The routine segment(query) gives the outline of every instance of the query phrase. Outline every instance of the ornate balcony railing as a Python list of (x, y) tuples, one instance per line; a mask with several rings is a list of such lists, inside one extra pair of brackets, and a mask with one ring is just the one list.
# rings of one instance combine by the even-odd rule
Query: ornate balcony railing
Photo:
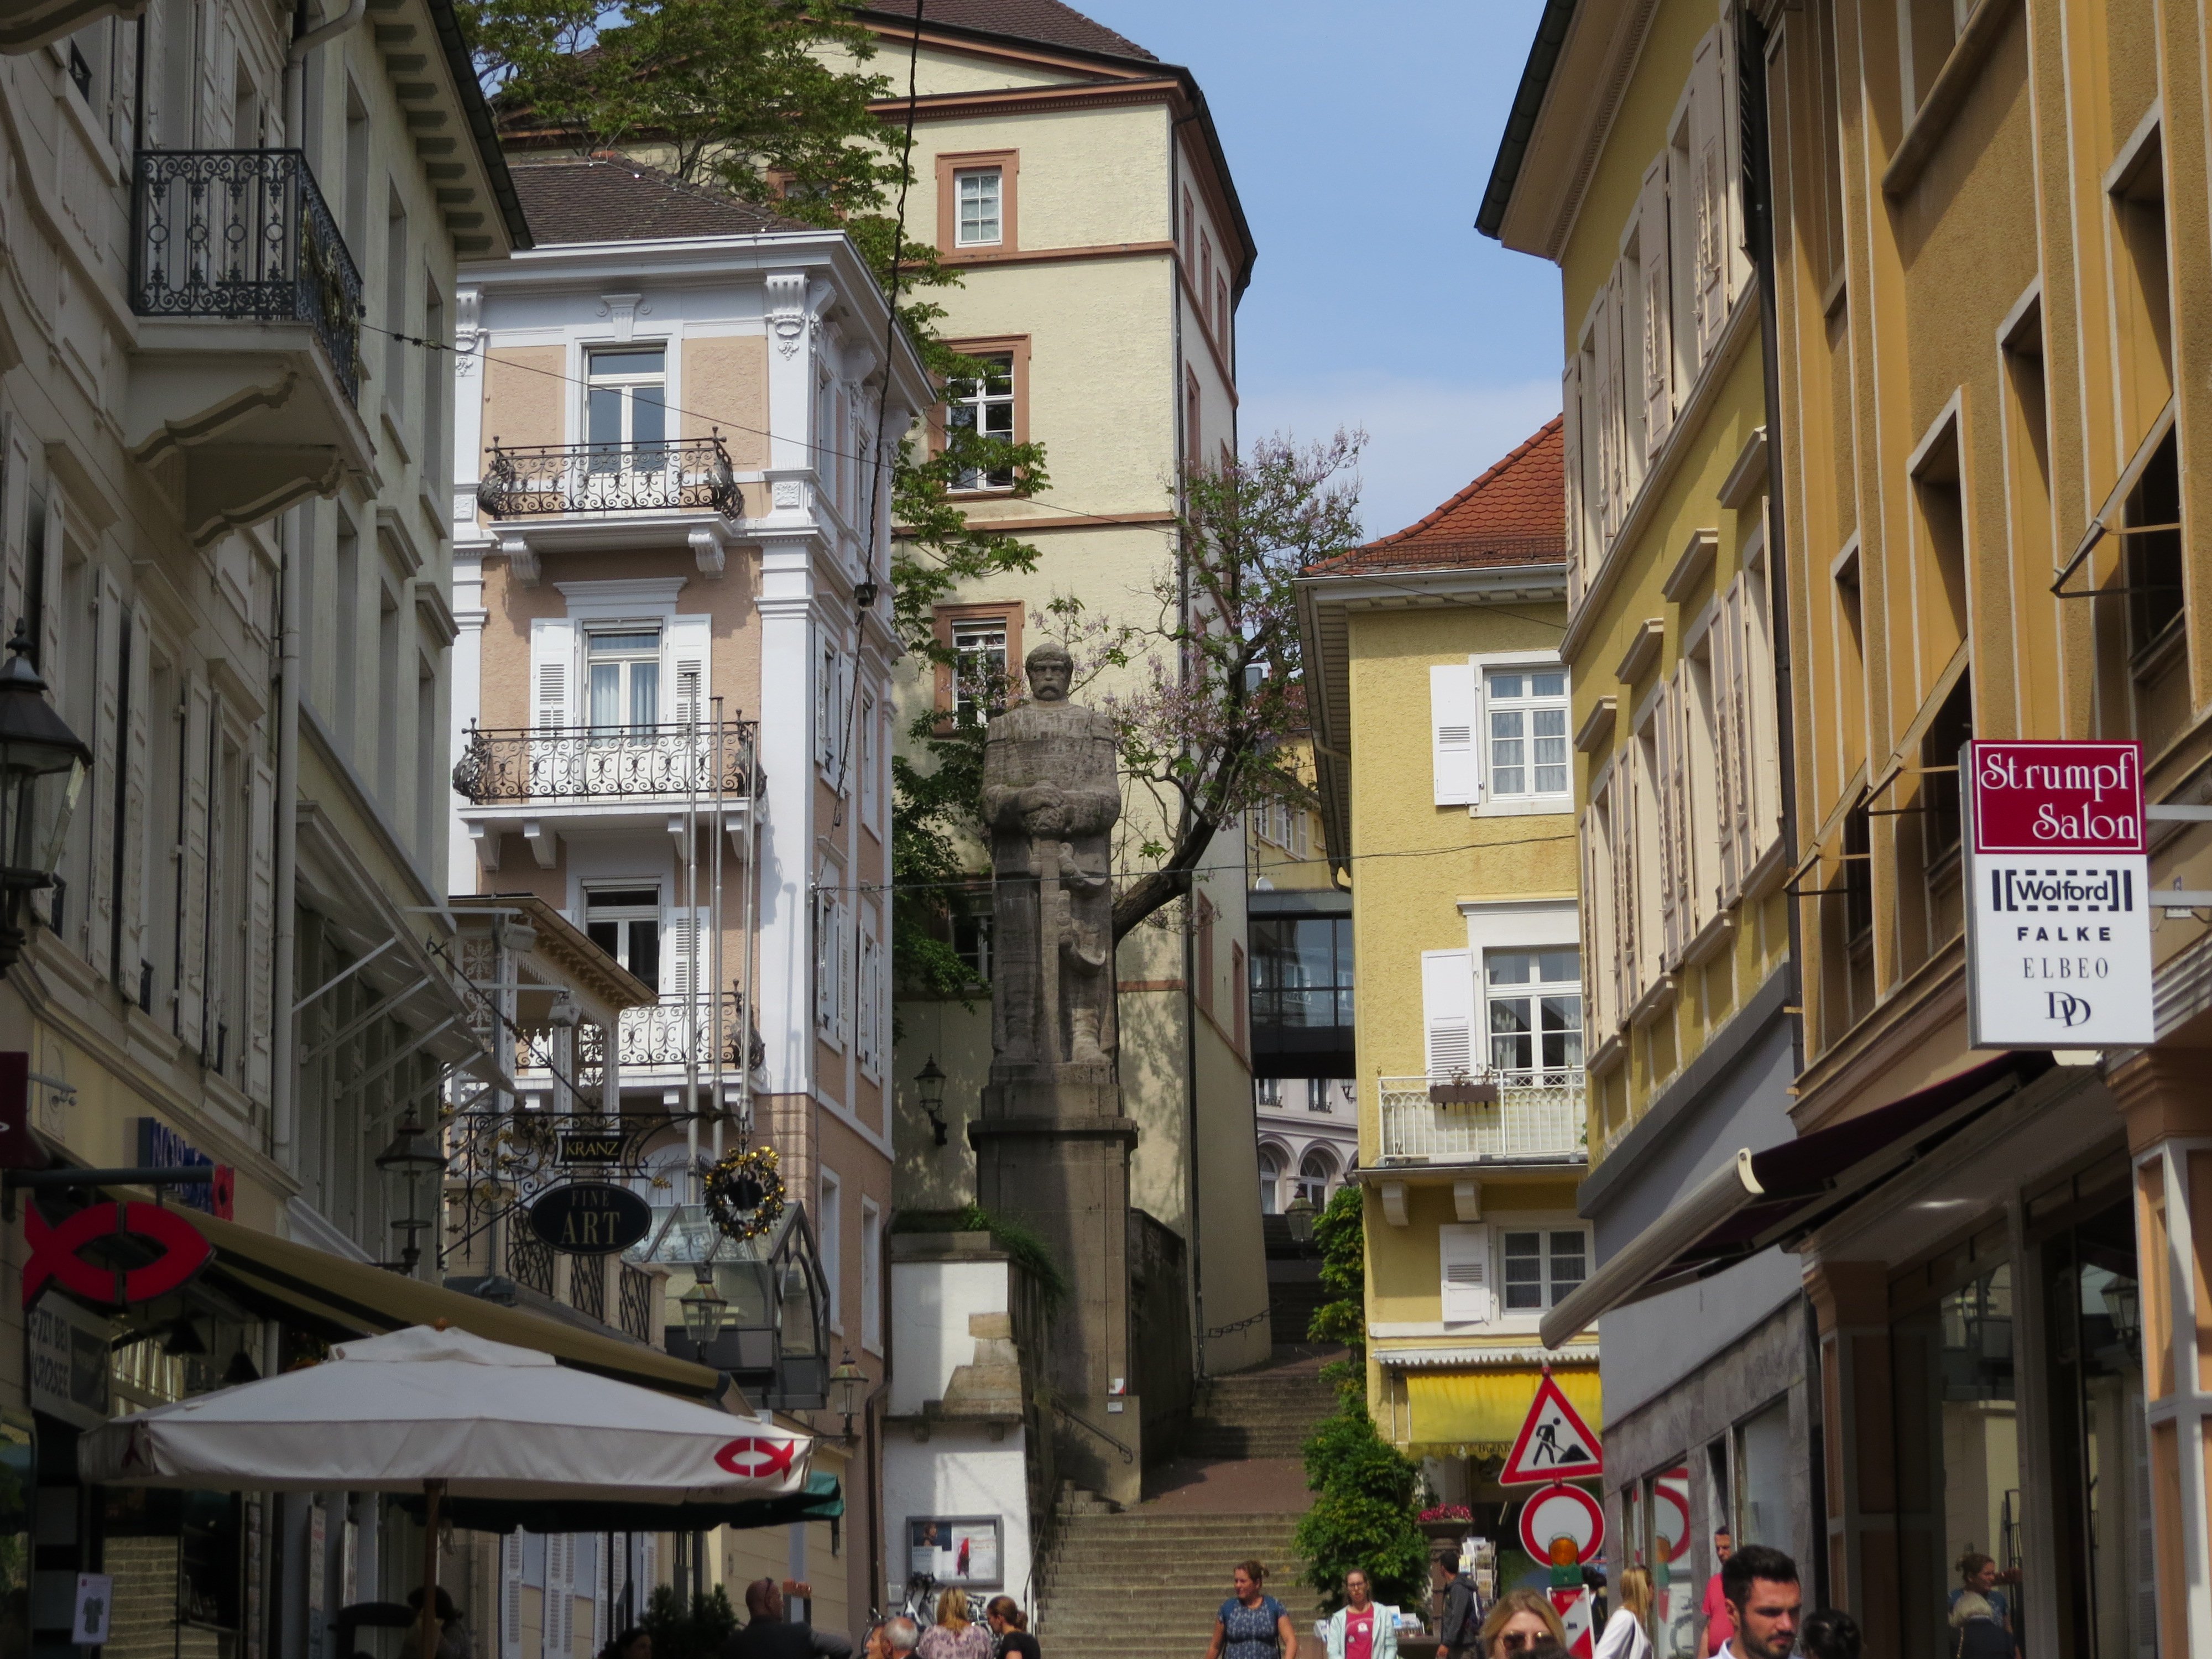
[(1579, 1068), (1527, 1073), (1491, 1072), (1468, 1078), (1380, 1077), (1381, 1163), (1465, 1164), (1516, 1160), (1576, 1160), (1587, 1157), (1584, 1079)]
[(640, 1341), (654, 1342), (659, 1338), (655, 1328), (659, 1323), (658, 1292), (659, 1280), (655, 1275), (625, 1261), (618, 1264), (618, 1303), (617, 1319), (620, 1328)]
[(710, 509), (733, 521), (743, 517), (743, 500), (726, 446), (719, 435), (629, 446), (598, 444), (501, 447), (495, 441), (477, 489), (479, 510), (491, 518), (664, 509)]
[(132, 308), (143, 317), (204, 317), (311, 324), (349, 399), (358, 400), (362, 278), (301, 151), (296, 150), (140, 150), (136, 158), (133, 207)]
[(725, 721), (718, 741), (714, 723), (613, 726), (548, 726), (487, 730), (472, 726), (453, 775), (453, 787), (473, 804), (714, 793), (717, 782), (726, 799), (745, 799), (754, 769), (756, 721)]

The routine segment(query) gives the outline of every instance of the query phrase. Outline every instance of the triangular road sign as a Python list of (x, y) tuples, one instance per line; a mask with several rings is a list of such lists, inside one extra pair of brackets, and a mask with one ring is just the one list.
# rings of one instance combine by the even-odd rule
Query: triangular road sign
[(1497, 1479), (1500, 1484), (1546, 1484), (1566, 1480), (1597, 1477), (1602, 1473), (1601, 1449), (1598, 1439), (1547, 1371), (1541, 1377), (1532, 1407)]

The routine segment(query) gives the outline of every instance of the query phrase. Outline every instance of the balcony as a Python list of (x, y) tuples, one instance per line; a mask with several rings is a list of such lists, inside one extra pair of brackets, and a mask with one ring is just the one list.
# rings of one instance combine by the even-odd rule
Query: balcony
[(1587, 1158), (1584, 1081), (1581, 1070), (1534, 1073), (1492, 1072), (1454, 1078), (1384, 1077), (1378, 1079), (1382, 1165), (1463, 1165), (1498, 1163), (1581, 1163)]
[(719, 434), (635, 446), (591, 444), (504, 447), (495, 441), (475, 497), (482, 516), (499, 523), (494, 536), (526, 581), (536, 581), (542, 553), (657, 544), (680, 538), (692, 547), (702, 573), (717, 577), (723, 570), (726, 548), (744, 514), (744, 496), (726, 448)]
[(376, 446), (359, 413), (362, 278), (301, 152), (295, 150), (139, 151), (134, 161), (131, 302), (139, 323), (126, 413), (126, 438), (132, 453), (167, 490), (192, 540), (204, 544), (227, 531), (264, 520), (308, 495), (331, 494), (346, 471), (374, 471)]
[(718, 803), (739, 856), (744, 854), (742, 828), (748, 800), (759, 786), (754, 720), (646, 726), (472, 729), (453, 773), (453, 787), (469, 803), (460, 810), (484, 870), (497, 871), (503, 836), (521, 833), (542, 868), (554, 866), (559, 829), (666, 829), (675, 816), (695, 807), (710, 818)]

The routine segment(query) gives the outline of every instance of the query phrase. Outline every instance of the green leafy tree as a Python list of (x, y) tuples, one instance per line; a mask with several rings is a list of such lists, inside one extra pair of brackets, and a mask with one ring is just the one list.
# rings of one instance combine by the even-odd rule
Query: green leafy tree
[(1419, 1601), (1427, 1571), (1427, 1543), (1416, 1519), (1419, 1466), (1382, 1437), (1362, 1403), (1347, 1399), (1337, 1413), (1323, 1420), (1303, 1449), (1306, 1477), (1316, 1499), (1296, 1528), (1294, 1547), (1307, 1565), (1306, 1582), (1322, 1594), (1329, 1608), (1341, 1605), (1344, 1575), (1355, 1566), (1367, 1572), (1376, 1600), (1401, 1606)]
[(1308, 1337), (1312, 1342), (1345, 1346), (1350, 1352), (1350, 1368), (1360, 1389), (1364, 1388), (1364, 1267), (1363, 1187), (1347, 1182), (1333, 1195), (1315, 1218), (1314, 1239), (1321, 1252), (1320, 1282), (1330, 1297), (1316, 1308), (1310, 1319)]

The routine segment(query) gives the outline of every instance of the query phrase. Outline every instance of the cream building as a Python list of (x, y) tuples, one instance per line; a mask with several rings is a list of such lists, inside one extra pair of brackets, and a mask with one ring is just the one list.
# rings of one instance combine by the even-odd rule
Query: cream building
[[(453, 885), (476, 906), (544, 907), (658, 996), (642, 1006), (532, 1017), (506, 1051), (526, 1109), (619, 1127), (660, 1182), (638, 1182), (658, 1214), (640, 1260), (678, 1265), (653, 1335), (690, 1358), (677, 1304), (707, 1241), (692, 1168), (739, 1142), (774, 1147), (798, 1224), (754, 1245), (720, 1244), (714, 1272), (730, 1305), (728, 1330), (701, 1357), (732, 1374), (750, 1401), (832, 1432), (827, 1372), (848, 1359), (866, 1375), (861, 1398), (887, 1375), (885, 1236), (892, 1203), (887, 881), (892, 642), (878, 595), (888, 576), (888, 479), (874, 460), (875, 410), (902, 431), (930, 394), (903, 335), (884, 361), (885, 305), (849, 240), (625, 161), (530, 160), (514, 170), (538, 246), (510, 261), (464, 268), (454, 447), (459, 480)], [(861, 1622), (884, 1582), (872, 1479), (881, 1418), (860, 1413), (842, 1534), (823, 1522), (725, 1537), (696, 1576), (805, 1581), (826, 1629)], [(517, 1227), (487, 1229), (477, 1270), (553, 1279), (552, 1258)]]
[[(919, 88), (908, 230), (962, 273), (963, 285), (933, 295), (949, 313), (939, 326), (950, 342), (1001, 368), (980, 385), (952, 387), (946, 417), (1046, 446), (1053, 487), (1028, 501), (997, 494), (984, 479), (963, 500), (972, 522), (1007, 526), (1042, 550), (1035, 574), (970, 585), (939, 612), (941, 638), (959, 653), (1018, 668), (1043, 607), (1058, 594), (1079, 596), (1093, 617), (1146, 622), (1157, 614), (1156, 582), (1174, 580), (1176, 471), (1183, 463), (1212, 463), (1236, 442), (1234, 307), (1251, 270), (1253, 248), (1216, 134), (1194, 77), (1054, 0), (950, 0), (927, 6), (918, 31), (911, 5), (867, 8), (881, 68), (901, 84), (911, 54)], [(1253, 1130), (1243, 846), (1234, 829), (1218, 837), (1190, 901), (1133, 932), (1119, 951), (1123, 1107), (1141, 1129), (1132, 1158), (1131, 1198), (1182, 1254), (1198, 1370), (1218, 1374), (1262, 1362), (1269, 1347)], [(907, 999), (899, 1004), (900, 1205), (952, 1207), (973, 1198), (975, 1159), (965, 1136), (990, 1059), (986, 998), (974, 1006)], [(899, 680), (900, 731), (933, 706), (956, 716), (953, 680), (910, 664)], [(948, 1145), (938, 1146), (910, 1082), (933, 1054), (947, 1073)], [(1121, 866), (1133, 873), (1155, 802), (1133, 787), (1125, 805)], [(1186, 1398), (1188, 1376), (1145, 1380), (1147, 1417)], [(963, 900), (957, 935), (981, 969), (988, 947)]]
[[(1575, 1212), (1576, 1185), (1586, 1170), (1583, 1009), (1569, 740), (1570, 672), (1557, 651), (1565, 600), (1559, 422), (1553, 420), (1418, 525), (1311, 567), (1297, 585), (1329, 859), (1348, 875), (1360, 1015), (1356, 1031), (1359, 1183), (1364, 1198), (1368, 1407), (1384, 1435), (1417, 1455), (1443, 1499), (1472, 1506), (1478, 1534), (1502, 1540), (1507, 1494), (1491, 1480), (1534, 1400), (1543, 1359), (1536, 1325), (1589, 1272), (1589, 1231)], [(1552, 1358), (1553, 1376), (1597, 1428), (1597, 1343), (1582, 1340)]]

